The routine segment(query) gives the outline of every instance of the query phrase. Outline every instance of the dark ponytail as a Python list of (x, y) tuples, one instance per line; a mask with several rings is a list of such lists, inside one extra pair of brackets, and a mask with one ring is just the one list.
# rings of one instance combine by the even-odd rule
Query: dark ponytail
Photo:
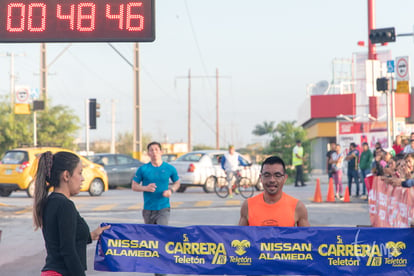
[(38, 162), (38, 166), (36, 175), (35, 184), (34, 200), (33, 213), (35, 229), (41, 228), (43, 224), (43, 220), (42, 218), (43, 214), (43, 210), (44, 204), (48, 194), (48, 192), (51, 186), (46, 183), (50, 181), (51, 171), (53, 163), (53, 155), (49, 150), (41, 155)]
[(76, 155), (72, 153), (63, 151), (59, 152), (54, 155), (49, 151), (42, 154), (39, 159), (35, 182), (34, 202), (33, 213), (35, 229), (41, 228), (43, 225), (43, 211), (50, 187), (60, 187), (60, 177), (63, 172), (67, 170), (71, 176), (74, 170), (80, 161), (80, 158)]

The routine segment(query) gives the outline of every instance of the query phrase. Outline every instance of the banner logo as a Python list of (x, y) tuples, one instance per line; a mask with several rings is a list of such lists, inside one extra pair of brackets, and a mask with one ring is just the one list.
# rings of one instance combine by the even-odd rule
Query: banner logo
[(393, 257), (397, 257), (402, 254), (401, 249), (406, 249), (406, 245), (405, 243), (400, 241), (396, 243), (390, 241), (386, 244), (386, 248), (390, 249), (390, 253)]
[(238, 240), (233, 240), (231, 244), (232, 247), (236, 247), (235, 253), (241, 256), (242, 255), (246, 253), (246, 252), (245, 248), (249, 248), (251, 245), (249, 241), (245, 240), (240, 241)]

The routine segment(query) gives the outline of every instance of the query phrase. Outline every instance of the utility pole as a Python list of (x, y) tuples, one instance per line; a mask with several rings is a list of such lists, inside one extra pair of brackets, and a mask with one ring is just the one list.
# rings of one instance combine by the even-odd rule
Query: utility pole
[(14, 106), (15, 88), (15, 83), (14, 66), (14, 54), (13, 52), (6, 54), (10, 56), (10, 93), (11, 109), (14, 114)]
[(115, 120), (116, 116), (115, 114), (116, 104), (115, 100), (111, 100), (111, 142), (110, 153), (115, 153)]
[(375, 11), (375, 0), (368, 0), (368, 59), (371, 60), (376, 60), (377, 58), (376, 49), (376, 45), (373, 43), (371, 41), (369, 37), (371, 30), (375, 29), (376, 28), (375, 19), (376, 12)]
[(46, 43), (41, 43), (41, 59), (40, 66), (41, 64), (40, 73), (41, 73), (40, 80), (40, 87), (41, 99), (44, 100), (45, 104), (45, 108), (47, 109), (47, 97), (48, 99), (47, 90), (47, 73), (46, 54)]
[(188, 76), (188, 151), (192, 151), (192, 146), (191, 127), (191, 69), (189, 69)]
[(216, 141), (216, 148), (219, 149), (220, 145), (219, 146), (220, 130), (219, 132), (220, 126), (220, 119), (219, 114), (220, 110), (219, 99), (220, 101), (219, 92), (219, 80), (223, 78), (232, 78), (229, 76), (219, 76), (218, 69), (216, 69), (216, 74), (213, 76), (203, 76), (199, 75), (197, 76), (191, 75), (191, 70), (189, 70), (189, 72), (188, 76), (179, 76), (174, 79), (187, 79), (188, 81), (188, 136), (188, 140), (189, 150), (191, 150), (190, 145), (191, 147), (191, 80), (193, 79), (197, 79), (214, 78), (216, 81), (216, 127), (215, 131)]
[(216, 149), (220, 149), (219, 140), (219, 77), (218, 68), (216, 68)]
[(8, 52), (5, 54), (1, 54), (0, 56), (5, 56), (10, 57), (10, 74), (9, 72), (10, 80), (10, 104), (12, 112), (14, 112), (14, 107), (15, 89), (15, 77), (16, 77), (14, 73), (14, 58), (17, 56), (25, 56), (25, 54), (16, 54), (13, 52)]
[(86, 151), (86, 155), (89, 156), (89, 139), (90, 141), (89, 130), (90, 126), (89, 121), (89, 99), (86, 99), (85, 104), (85, 137)]
[(139, 56), (139, 43), (134, 43), (134, 62), (133, 66), (134, 84), (134, 118), (133, 151), (133, 157), (137, 159), (141, 160), (142, 150), (142, 140), (141, 123), (142, 125), (141, 116), (141, 110), (140, 87), (140, 79)]

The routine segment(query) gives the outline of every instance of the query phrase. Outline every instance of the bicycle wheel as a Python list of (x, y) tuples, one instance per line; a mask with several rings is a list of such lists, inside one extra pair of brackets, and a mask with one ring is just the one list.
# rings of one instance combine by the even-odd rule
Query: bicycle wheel
[(246, 198), (250, 198), (254, 193), (254, 188), (249, 178), (245, 177), (241, 177), (238, 182), (238, 185), (239, 191), (242, 197), (248, 199)]
[(229, 193), (229, 189), (227, 181), (225, 177), (217, 177), (217, 180), (214, 187), (215, 193), (221, 198), (225, 198), (227, 197)]

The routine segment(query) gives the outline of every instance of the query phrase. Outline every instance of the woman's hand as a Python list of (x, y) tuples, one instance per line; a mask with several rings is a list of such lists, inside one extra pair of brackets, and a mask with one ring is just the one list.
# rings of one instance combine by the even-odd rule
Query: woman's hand
[(94, 240), (98, 240), (103, 231), (108, 229), (112, 226), (108, 225), (107, 225), (105, 226), (96, 228), (95, 230), (91, 232), (91, 239)]

